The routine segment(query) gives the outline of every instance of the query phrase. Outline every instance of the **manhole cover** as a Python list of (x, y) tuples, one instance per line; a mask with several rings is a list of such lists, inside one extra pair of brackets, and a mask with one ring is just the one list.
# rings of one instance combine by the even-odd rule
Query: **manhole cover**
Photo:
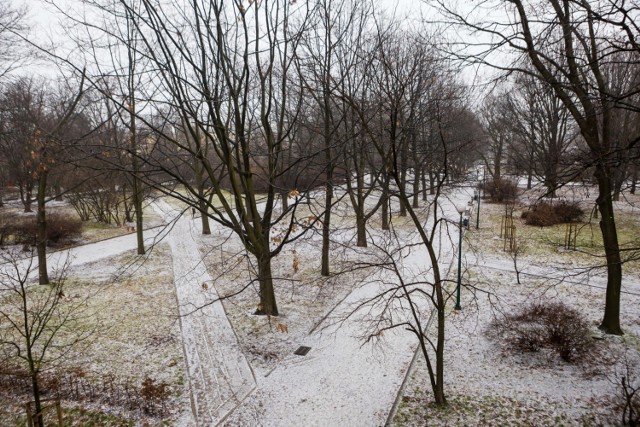
[(301, 346), (293, 353), (296, 355), (305, 356), (311, 349), (311, 347)]

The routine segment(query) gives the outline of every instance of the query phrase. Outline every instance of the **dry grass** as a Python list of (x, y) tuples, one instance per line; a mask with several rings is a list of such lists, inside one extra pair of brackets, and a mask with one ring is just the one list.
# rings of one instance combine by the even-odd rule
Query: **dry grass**
[[(56, 371), (81, 370), (94, 384), (101, 384), (108, 378), (114, 377), (120, 384), (128, 384), (139, 389), (146, 377), (169, 384), (171, 397), (166, 419), (174, 419), (188, 409), (188, 393), (185, 382), (186, 376), (176, 305), (169, 249), (164, 245), (155, 248), (151, 256), (142, 263), (136, 263), (126, 271), (119, 271), (118, 266), (129, 265), (135, 261), (131, 255), (125, 255), (72, 269), (64, 291), (67, 298), (74, 300), (86, 300), (86, 316), (76, 326), (77, 330), (92, 331), (90, 338), (74, 349), (74, 353), (66, 357)], [(112, 421), (99, 422), (95, 425), (126, 425), (125, 420), (145, 419), (143, 413), (134, 413), (98, 402), (67, 402), (65, 407), (75, 407), (79, 419), (97, 418)], [(23, 417), (20, 406), (29, 396), (3, 396), (4, 404), (0, 412), (0, 425), (10, 425)], [(153, 424), (160, 424), (161, 420), (147, 417), (147, 421)]]

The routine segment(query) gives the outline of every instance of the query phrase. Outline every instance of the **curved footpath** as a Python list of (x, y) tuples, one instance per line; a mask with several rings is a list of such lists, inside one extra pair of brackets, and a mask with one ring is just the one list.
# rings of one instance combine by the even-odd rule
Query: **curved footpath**
[[(379, 345), (363, 344), (366, 329), (377, 317), (379, 306), (368, 306), (341, 322), (356, 307), (389, 288), (378, 281), (356, 288), (299, 345), (312, 348), (306, 356), (293, 355), (279, 362), (278, 366), (264, 377), (258, 377), (257, 389), (229, 416), (224, 425), (229, 427), (246, 426), (280, 427), (298, 425), (322, 427), (344, 426), (357, 427), (372, 427), (385, 425), (402, 388), (418, 346), (416, 336), (402, 327), (385, 331)], [(451, 242), (446, 233), (440, 233), (436, 246), (440, 245), (440, 270), (446, 272), (454, 258), (457, 242)], [(418, 246), (405, 256), (404, 265), (415, 273), (423, 274), (427, 253)], [(442, 214), (451, 219), (451, 236), (457, 236), (457, 213), (453, 202), (443, 198), (441, 204)], [(455, 193), (456, 202), (467, 202), (472, 192), (464, 189)], [(421, 307), (423, 325), (427, 324), (433, 307)], [(400, 310), (392, 312), (395, 323), (402, 322), (403, 315)], [(397, 281), (394, 276), (385, 276), (383, 281)]]
[[(417, 347), (417, 341), (413, 334), (401, 328), (385, 332), (382, 346), (376, 347), (362, 345), (363, 327), (374, 313), (365, 311), (340, 324), (333, 324), (360, 303), (381, 291), (380, 283), (371, 283), (356, 289), (336, 307), (328, 318), (299, 344), (313, 349), (305, 356), (291, 355), (265, 376), (256, 378), (239, 345), (237, 339), (220, 302), (213, 302), (217, 297), (196, 242), (200, 232), (194, 220), (159, 199), (151, 205), (172, 226), (145, 231), (147, 243), (167, 238), (173, 259), (173, 271), (190, 389), (193, 417), (183, 417), (178, 423), (182, 425), (213, 426), (286, 426), (302, 424), (306, 426), (379, 426), (385, 424), (407, 374)], [(72, 265), (87, 263), (135, 249), (136, 245), (134, 234), (51, 254), (49, 261), (52, 265), (63, 262), (68, 255)], [(448, 238), (442, 240), (441, 268), (447, 268), (454, 256), (454, 247)], [(418, 268), (424, 264), (424, 255), (414, 250), (405, 261)], [(447, 217), (454, 220), (458, 217), (452, 202), (444, 202), (442, 206)], [(456, 200), (469, 200), (465, 190), (456, 193)]]

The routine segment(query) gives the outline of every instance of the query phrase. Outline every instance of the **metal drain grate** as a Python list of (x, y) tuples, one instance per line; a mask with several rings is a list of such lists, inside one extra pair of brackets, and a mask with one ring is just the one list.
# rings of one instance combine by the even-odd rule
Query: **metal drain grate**
[(311, 347), (301, 346), (293, 353), (296, 355), (305, 356), (311, 349)]

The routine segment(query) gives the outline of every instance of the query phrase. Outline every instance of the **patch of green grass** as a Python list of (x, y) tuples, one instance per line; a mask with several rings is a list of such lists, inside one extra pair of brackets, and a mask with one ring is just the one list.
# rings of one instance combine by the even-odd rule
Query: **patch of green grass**
[[(553, 256), (555, 260), (562, 262), (585, 266), (594, 265), (600, 265), (605, 262), (602, 257), (604, 253), (602, 236), (597, 219), (578, 224), (578, 231), (576, 239), (576, 251), (563, 251), (568, 228), (568, 224), (559, 224), (547, 227), (530, 226), (525, 224), (520, 217), (523, 207), (513, 211), (513, 222), (516, 228), (516, 241), (518, 245), (527, 247), (521, 257), (530, 257), (538, 259), (542, 256)], [(500, 238), (504, 211), (504, 205), (487, 204), (481, 214), (481, 228), (478, 232), (474, 229), (464, 237), (470, 242), (472, 247), (476, 247), (480, 252), (491, 252), (504, 253), (504, 239)], [(618, 209), (615, 213), (618, 236), (621, 248), (638, 247), (640, 242), (640, 230), (636, 214)], [(626, 272), (640, 273), (640, 261), (633, 260), (625, 264)], [(626, 251), (623, 256), (632, 254)]]
[(446, 406), (438, 406), (432, 401), (429, 393), (415, 389), (413, 396), (404, 396), (391, 425), (398, 426), (435, 425), (495, 425), (518, 426), (555, 426), (574, 425), (578, 421), (584, 426), (592, 426), (599, 425), (595, 417), (583, 416), (579, 420), (571, 420), (566, 414), (555, 412), (551, 413), (533, 405), (509, 397), (493, 395), (480, 396), (462, 395), (450, 395)]
[(70, 409), (64, 410), (64, 427), (71, 427), (81, 426), (86, 427), (126, 427), (135, 425), (134, 421), (128, 420), (115, 415), (108, 414), (101, 411), (92, 411), (81, 408)]

